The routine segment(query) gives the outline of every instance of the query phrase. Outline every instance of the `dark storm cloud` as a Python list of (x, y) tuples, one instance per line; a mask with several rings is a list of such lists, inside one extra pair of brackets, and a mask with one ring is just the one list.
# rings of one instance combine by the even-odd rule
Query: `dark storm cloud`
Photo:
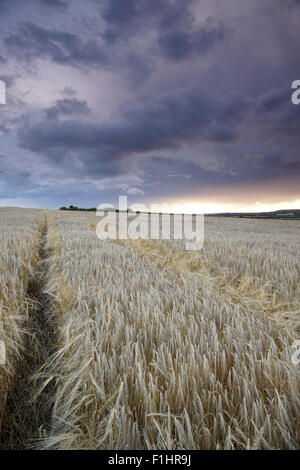
[(187, 2), (176, 0), (172, 2), (169, 0), (158, 0), (151, 2), (147, 0), (128, 0), (125, 2), (120, 2), (117, 0), (94, 0), (100, 7), (101, 16), (106, 24), (103, 37), (108, 43), (113, 42), (136, 35), (142, 30), (147, 28), (158, 29), (172, 29), (180, 23), (186, 27), (190, 25), (193, 17), (188, 8), (193, 4), (193, 1)]
[(260, 98), (260, 102), (258, 104), (258, 112), (266, 113), (279, 110), (286, 105), (290, 105), (290, 90), (286, 88), (280, 87), (282, 88), (273, 88), (269, 90)]
[(99, 4), (101, 3), (104, 5), (103, 16), (104, 19), (107, 23), (120, 25), (125, 24), (129, 24), (136, 17), (138, 13), (137, 8), (138, 6), (136, 0), (128, 0), (125, 2), (121, 2), (113, 0), (109, 2), (98, 2)]
[[(91, 68), (109, 70), (122, 70), (130, 83), (134, 86), (143, 82), (150, 76), (155, 67), (153, 58), (145, 54), (136, 52), (130, 48), (121, 54), (118, 49), (118, 46), (109, 48), (99, 37), (87, 39), (83, 39), (79, 33), (64, 31), (57, 29), (44, 28), (32, 22), (26, 22), (21, 25), (16, 33), (9, 34), (4, 40), (6, 48), (6, 54), (22, 61), (26, 65), (39, 59), (46, 59), (58, 64), (79, 68), (85, 71)], [(85, 21), (86, 30), (88, 31), (89, 20)]]
[(57, 8), (64, 9), (68, 6), (68, 2), (65, 0), (36, 0), (42, 5), (47, 6), (47, 8)]
[[(150, 75), (155, 63), (152, 59), (129, 49), (122, 58), (113, 59), (118, 50), (109, 51), (108, 47), (113, 47), (113, 43), (128, 37), (136, 36), (144, 28), (151, 29), (157, 32), (157, 45), (161, 55), (174, 61), (192, 58), (205, 53), (218, 42), (223, 41), (229, 31), (220, 21), (216, 22), (213, 18), (208, 18), (201, 26), (195, 26), (194, 17), (190, 10), (191, 2), (186, 3), (181, 1), (172, 2), (158, 0), (158, 3), (154, 2), (130, 0), (123, 2), (113, 0), (107, 3), (100, 2), (102, 6), (102, 15), (101, 19), (106, 25), (102, 35), (105, 46), (99, 37), (83, 40), (80, 35), (73, 32), (42, 27), (31, 21), (21, 24), (18, 31), (10, 34), (5, 38), (4, 43), (10, 55), (26, 62), (38, 59), (48, 59), (59, 64), (83, 67), (107, 67), (120, 65), (128, 69), (129, 75), (132, 70), (142, 78)], [(55, 2), (54, 6), (60, 6), (61, 2)], [(87, 18), (84, 23), (88, 25)], [(99, 19), (99, 32), (100, 28), (100, 17)]]
[(284, 178), (291, 176), (300, 176), (300, 157), (298, 152), (287, 152), (285, 148), (278, 146), (277, 148), (271, 151), (267, 149), (264, 154), (260, 154), (252, 153), (244, 155), (238, 162), (241, 168), (245, 169), (241, 173), (239, 180), (248, 181), (253, 181), (253, 176), (256, 181), (266, 181), (274, 178), (280, 176)]
[(47, 109), (46, 110), (46, 114), (48, 118), (52, 119), (56, 119), (60, 116), (84, 115), (86, 116), (90, 114), (92, 110), (88, 106), (86, 101), (82, 100), (78, 100), (77, 98), (63, 98), (65, 99), (60, 99), (56, 101), (55, 105)]
[(100, 65), (107, 66), (109, 62), (108, 58), (103, 48), (94, 40), (89, 40), (85, 42), (77, 35), (73, 33), (60, 31), (41, 27), (31, 22), (28, 22), (22, 25), (18, 33), (10, 34), (4, 41), (5, 44), (10, 54), (21, 60), (28, 61), (39, 58), (44, 59), (49, 59), (59, 64), (78, 66), (82, 65), (89, 66)]
[(224, 40), (228, 31), (221, 22), (217, 24), (211, 19), (208, 19), (204, 24), (204, 25), (195, 31), (185, 31), (179, 30), (161, 33), (159, 40), (159, 44), (164, 55), (172, 60), (176, 61), (196, 57), (199, 55), (204, 54), (218, 42)]
[[(51, 191), (64, 191), (65, 179), (74, 178), (79, 191), (85, 180), (122, 178), (130, 170), (134, 176), (142, 176), (149, 195), (152, 185), (146, 186), (147, 175), (151, 174), (158, 195), (169, 191), (173, 174), (191, 174), (194, 187), (206, 184), (213, 186), (243, 184), (254, 187), (257, 182), (283, 181), (282, 192), (288, 189), (286, 181), (299, 179), (300, 145), (300, 107), (291, 104), (291, 82), (300, 78), (299, 53), (299, 0), (254, 0), (250, 2), (207, 0), (112, 0), (62, 1), (30, 0), (26, 2), (0, 1), (2, 32), (0, 61), (2, 78), (9, 87), (8, 106), (3, 111), (0, 132), (7, 172), (13, 156), (15, 172), (24, 172), (23, 161), (34, 162), (35, 183), (31, 177), (26, 178), (28, 189), (38, 181)], [(184, 193), (190, 187), (185, 178), (179, 178), (172, 192)], [(11, 178), (11, 185), (17, 187), (18, 179)], [(162, 188), (164, 178), (170, 186)]]
[[(99, 124), (92, 121), (68, 119), (59, 122), (51, 119), (41, 122), (37, 125), (25, 126), (19, 132), (20, 145), (29, 150), (47, 155), (50, 160), (68, 162), (71, 167), (84, 169), (84, 172), (98, 176), (121, 174), (125, 167), (124, 161), (134, 154), (139, 156), (167, 149), (178, 149), (181, 145), (196, 142), (210, 142), (222, 147), (222, 152), (230, 155), (231, 171), (227, 170), (218, 164), (211, 166), (213, 172), (227, 174), (240, 173), (239, 179), (244, 181), (265, 178), (299, 169), (298, 144), (290, 145), (288, 159), (284, 150), (286, 143), (284, 139), (277, 144), (277, 151), (271, 153), (264, 148), (264, 139), (273, 137), (275, 131), (286, 137), (296, 126), (291, 125), (292, 119), (297, 118), (297, 125), (300, 124), (296, 108), (283, 98), (287, 92), (280, 89), (271, 90), (263, 94), (255, 101), (237, 93), (224, 97), (210, 97), (194, 89), (174, 94), (170, 93), (158, 96), (154, 99), (141, 99), (137, 104), (124, 107), (119, 120), (111, 124)], [(58, 100), (55, 107), (46, 110), (47, 117), (52, 118), (56, 113), (67, 116), (77, 112), (86, 111), (86, 103), (79, 100)], [(246, 128), (256, 136), (257, 145), (260, 145), (263, 153), (262, 158), (257, 158), (257, 153), (247, 152), (247, 143), (241, 144), (240, 133)], [(247, 158), (241, 158), (241, 153), (247, 154)], [(229, 181), (233, 178), (226, 176)]]
[(26, 127), (20, 130), (20, 145), (34, 152), (40, 152), (57, 158), (56, 150), (61, 149), (66, 154), (75, 154), (77, 159), (84, 152), (90, 169), (93, 162), (97, 165), (97, 161), (105, 159), (110, 163), (124, 156), (177, 147), (184, 142), (203, 140), (218, 142), (232, 142), (237, 138), (238, 130), (238, 124), (245, 114), (250, 104), (244, 97), (240, 96), (216, 99), (207, 97), (195, 89), (185, 92), (160, 96), (150, 102), (142, 100), (138, 106), (131, 106), (123, 110), (122, 115), (123, 119), (110, 125), (78, 120), (65, 120), (60, 122), (49, 120), (38, 125)]
[(280, 136), (288, 138), (292, 138), (289, 143), (290, 150), (294, 142), (300, 143), (300, 117), (299, 108), (291, 103), (291, 91), (289, 87), (281, 87), (279, 88), (272, 88), (262, 95), (257, 101), (255, 112), (256, 125), (265, 131), (266, 135), (276, 139)]
[(102, 17), (106, 23), (106, 28), (103, 37), (109, 44), (138, 34), (140, 30), (151, 28), (157, 32), (157, 44), (162, 55), (170, 59), (175, 61), (187, 59), (205, 53), (218, 42), (224, 40), (229, 31), (221, 21), (216, 22), (214, 18), (209, 18), (199, 26), (195, 26), (195, 16), (191, 8), (195, 3), (194, 1), (186, 2), (179, 0), (174, 1), (160, 0), (153, 2), (146, 0), (130, 0), (121, 3), (117, 0), (112, 0), (108, 2), (99, 1), (98, 3), (103, 6)]

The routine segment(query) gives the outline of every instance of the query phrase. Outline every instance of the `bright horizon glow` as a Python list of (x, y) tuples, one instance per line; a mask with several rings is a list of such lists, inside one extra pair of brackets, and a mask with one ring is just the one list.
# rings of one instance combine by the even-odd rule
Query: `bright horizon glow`
[[(206, 202), (185, 202), (187, 203), (174, 202), (170, 204), (166, 203), (158, 204), (150, 204), (149, 208), (153, 207), (152, 211), (159, 212), (184, 213), (191, 214), (195, 213), (202, 214), (224, 213), (228, 212), (235, 213), (260, 212), (270, 212), (278, 210), (300, 209), (300, 199), (292, 201), (284, 201), (277, 203), (272, 203), (266, 204), (259, 201), (251, 204), (236, 204), (232, 203), (222, 204)], [(156, 208), (154, 210), (154, 206), (159, 206)]]

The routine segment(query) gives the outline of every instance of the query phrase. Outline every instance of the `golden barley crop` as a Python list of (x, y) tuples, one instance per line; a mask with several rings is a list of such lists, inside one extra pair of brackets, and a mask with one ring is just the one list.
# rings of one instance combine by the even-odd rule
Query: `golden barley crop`
[[(121, 240), (99, 240), (96, 236), (96, 219), (93, 214), (47, 211), (45, 217), (36, 212), (9, 212), (2, 214), (2, 272), (13, 273), (14, 288), (2, 292), (7, 312), (5, 330), (12, 336), (8, 346), (9, 361), (2, 376), (1, 404), (5, 416), (4, 399), (8, 385), (3, 379), (13, 374), (24, 343), (24, 333), (32, 334), (32, 324), (26, 325), (26, 282), (39, 273), (43, 316), (37, 340), (45, 336), (48, 340), (32, 351), (44, 358), (36, 363), (28, 378), (31, 388), (29, 410), (35, 410), (42, 398), (42, 420), (36, 419), (27, 447), (49, 449), (300, 449), (300, 435), (299, 366), (292, 361), (293, 344), (299, 338), (300, 326), (299, 258), (300, 226), (298, 221), (243, 220), (216, 218), (206, 218), (204, 247), (201, 251), (187, 252), (182, 241)], [(50, 340), (53, 344), (43, 356), (39, 350)], [(15, 238), (14, 231), (22, 231), (22, 236)], [(13, 320), (13, 310), (22, 313)], [(34, 310), (30, 314), (40, 315), (40, 311)], [(16, 263), (23, 267), (16, 271)], [(43, 261), (43, 271), (38, 267)]]
[(52, 300), (52, 319), (58, 330), (57, 349), (42, 377), (45, 382), (56, 381), (56, 394), (53, 409), (50, 435), (39, 444), (43, 448), (78, 449), (299, 449), (299, 379), (296, 366), (291, 361), (291, 347), (299, 329), (299, 222), (208, 220), (205, 247), (195, 254), (184, 251), (180, 242), (125, 241), (121, 243), (97, 240), (89, 217), (57, 214), (50, 224), (48, 242), (52, 255), (49, 260), (48, 293)]
[(0, 423), (1, 443), (3, 439), (3, 433), (9, 433), (9, 429), (4, 431), (3, 426), (6, 413), (7, 398), (9, 394), (16, 385), (18, 369), (22, 360), (26, 339), (32, 332), (29, 328), (29, 319), (28, 314), (30, 306), (27, 290), (37, 266), (39, 255), (39, 222), (41, 218), (41, 212), (33, 210), (9, 209), (0, 208), (0, 225), (1, 229), (0, 238), (0, 339), (5, 350), (5, 359), (0, 366)]

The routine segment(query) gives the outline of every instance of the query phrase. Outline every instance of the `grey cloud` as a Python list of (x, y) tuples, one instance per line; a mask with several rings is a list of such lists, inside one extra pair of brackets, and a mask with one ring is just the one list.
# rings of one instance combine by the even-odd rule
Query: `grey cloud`
[(278, 88), (273, 88), (267, 91), (260, 97), (260, 101), (258, 104), (258, 111), (266, 113), (276, 111), (286, 104), (290, 104), (290, 100), (291, 92), (288, 87), (282, 87)]
[(278, 0), (278, 3), (281, 8), (295, 8), (300, 7), (300, 0)]
[(4, 81), (7, 88), (11, 88), (14, 84), (15, 82), (15, 78), (11, 75), (4, 75), (0, 74), (0, 80)]
[(185, 31), (179, 30), (168, 32), (170, 31), (165, 32), (160, 35), (159, 44), (164, 55), (172, 60), (177, 61), (192, 58), (205, 53), (213, 47), (216, 43), (224, 40), (229, 31), (221, 22), (217, 23), (212, 19), (208, 18), (201, 28), (194, 31)]
[(125, 75), (133, 86), (141, 83), (150, 76), (154, 69), (154, 62), (152, 57), (127, 48), (123, 51), (113, 47), (109, 48), (101, 39), (93, 36), (89, 39), (83, 40), (80, 33), (67, 32), (55, 29), (45, 28), (31, 22), (27, 22), (22, 24), (16, 33), (12, 33), (5, 38), (4, 41), (8, 54), (18, 59), (23, 61), (26, 65), (39, 59), (47, 59), (58, 64), (71, 66), (86, 70), (93, 68), (113, 71), (122, 70)]
[(256, 126), (265, 130), (266, 136), (271, 135), (274, 139), (274, 136), (291, 137), (299, 142), (300, 142), (300, 117), (299, 108), (291, 103), (291, 92), (290, 83), (285, 87), (272, 88), (258, 98), (254, 116), (256, 121)]
[(86, 101), (82, 100), (79, 100), (75, 98), (63, 98), (65, 99), (60, 99), (56, 101), (55, 105), (47, 109), (46, 110), (47, 117), (51, 119), (56, 119), (60, 116), (84, 115), (86, 116), (90, 114), (92, 110), (88, 106)]
[(167, 0), (158, 0), (151, 2), (147, 0), (127, 0), (125, 3), (118, 0), (94, 0), (100, 7), (101, 15), (106, 24), (106, 28), (103, 36), (106, 41), (111, 43), (122, 39), (126, 37), (136, 36), (142, 29), (148, 28), (152, 28), (160, 30), (174, 28), (180, 23), (182, 27), (186, 27), (190, 25), (193, 19), (190, 8), (195, 1), (185, 2), (178, 0), (173, 1)]
[(83, 42), (79, 36), (73, 33), (49, 29), (41, 27), (31, 22), (24, 23), (18, 33), (10, 34), (4, 41), (9, 53), (21, 60), (28, 61), (39, 58), (48, 59), (60, 64), (78, 66), (93, 66), (97, 65), (108, 66), (109, 62), (108, 58), (103, 48), (94, 40)]
[(0, 124), (0, 135), (3, 134), (7, 134), (9, 133), (9, 129), (8, 128), (5, 124), (1, 123)]
[(42, 5), (46, 6), (48, 8), (55, 8), (64, 9), (68, 6), (68, 2), (65, 0), (38, 0), (38, 2)]
[(71, 87), (66, 86), (61, 92), (61, 95), (65, 98), (74, 98), (76, 95), (76, 91)]
[[(0, 168), (0, 179), (2, 184), (0, 186), (0, 198), (14, 197), (16, 193), (16, 187), (18, 192), (19, 193), (25, 190), (29, 189), (31, 187), (30, 178), (30, 172), (22, 171), (18, 172), (18, 173), (10, 171), (2, 171)], [(0, 156), (0, 164), (1, 162), (1, 154)]]
[(0, 10), (5, 11), (8, 7), (10, 3), (11, 3), (13, 2), (9, 2), (6, 0), (0, 0)]
[(101, 2), (104, 4), (103, 17), (108, 23), (117, 24), (127, 24), (137, 15), (138, 9), (138, 4), (136, 0), (128, 0), (125, 2), (120, 2), (117, 0), (112, 0), (108, 2)]
[[(94, 172), (108, 175), (119, 174), (127, 167), (123, 162), (124, 158), (135, 154), (140, 155), (148, 152), (171, 148), (177, 148), (184, 142), (190, 142), (200, 140), (206, 140), (218, 143), (232, 142), (237, 138), (239, 121), (241, 116), (241, 110), (248, 106), (239, 96), (239, 105), (233, 106), (230, 100), (216, 100), (202, 95), (197, 91), (192, 90), (177, 94), (170, 94), (158, 97), (150, 102), (142, 100), (138, 105), (122, 111), (122, 120), (111, 124), (99, 124), (94, 122), (66, 119), (62, 121), (50, 120), (44, 121), (37, 125), (23, 127), (19, 133), (20, 146), (29, 150), (47, 155), (51, 160), (68, 162), (76, 168), (76, 164), (83, 171), (90, 173)], [(228, 115), (228, 122), (218, 122), (219, 118)]]
[[(156, 183), (158, 174), (165, 169), (165, 174), (191, 174), (195, 186), (211, 185), (247, 183), (247, 189), (259, 182), (277, 185), (283, 181), (283, 191), (287, 190), (291, 179), (299, 194), (300, 107), (291, 104), (291, 81), (300, 78), (298, 64), (299, 0), (253, 0), (251, 4), (229, 0), (224, 7), (223, 2), (171, 0), (89, 0), (83, 5), (78, 1), (70, 2), (66, 13), (60, 0), (53, 1), (53, 9), (47, 12), (38, 5), (45, 0), (31, 0), (14, 15), (10, 14), (16, 2), (10, 3), (9, 11), (2, 15), (4, 2), (0, 1), (3, 38), (7, 34), (0, 58), (2, 73), (12, 77), (12, 65), (18, 74), (8, 96), (10, 100), (22, 97), (23, 101), (12, 115), (14, 122), (1, 122), (2, 133), (9, 127), (10, 133), (2, 139), (8, 162), (16, 155), (15, 169), (22, 171), (21, 165), (26, 155), (33, 158), (32, 168), (46, 168), (52, 179), (51, 191), (55, 191), (55, 175), (71, 177), (80, 184), (84, 179), (93, 180), (95, 184), (105, 176), (108, 180), (129, 171), (151, 173)], [(89, 112), (88, 105), (69, 87), (74, 87), (91, 101), (93, 95), (98, 107), (103, 97), (103, 108)], [(53, 87), (68, 87), (61, 96), (52, 106)], [(87, 72), (85, 76), (73, 70), (54, 67), (49, 62), (76, 67)], [(36, 63), (38, 73), (33, 79), (29, 69), (35, 59), (47, 59)], [(38, 85), (29, 95), (23, 96), (27, 81)], [(50, 68), (52, 84), (38, 83), (39, 77), (45, 78)], [(187, 185), (179, 182), (172, 191), (184, 194)], [(137, 85), (152, 74), (152, 79), (136, 90)], [(48, 102), (39, 110), (39, 96)], [(129, 93), (124, 77), (130, 80), (132, 87)], [(155, 189), (161, 195), (164, 183)], [(3, 111), (11, 114), (12, 104)], [(18, 126), (19, 130), (16, 143), (14, 133)], [(95, 121), (98, 114), (102, 121)], [(23, 59), (20, 64), (14, 58)], [(19, 182), (11, 180), (13, 186)], [(132, 100), (125, 106), (125, 100)]]
[(192, 58), (205, 53), (218, 42), (224, 40), (229, 31), (221, 22), (217, 22), (214, 18), (209, 18), (199, 27), (195, 25), (195, 16), (191, 8), (195, 2), (194, 1), (186, 2), (179, 0), (174, 1), (164, 0), (158, 0), (154, 2), (150, 2), (147, 0), (129, 0), (125, 2), (120, 2), (117, 0), (111, 0), (108, 2), (98, 2), (102, 7), (102, 16), (106, 24), (106, 29), (103, 35), (104, 39), (109, 43), (113, 43), (126, 37), (132, 37), (137, 35), (143, 29), (151, 29), (157, 32), (157, 43), (161, 54), (166, 57), (175, 61)]
[(119, 65), (123, 67), (125, 71), (125, 74), (129, 82), (135, 87), (142, 83), (151, 75), (155, 68), (155, 64), (153, 59), (151, 57), (145, 56), (140, 55), (133, 52), (129, 52), (124, 58), (120, 57), (120, 63)]
[(295, 177), (296, 175), (300, 176), (300, 158), (299, 154), (294, 154), (294, 156), (292, 152), (286, 152), (284, 148), (279, 148), (271, 154), (269, 150), (260, 161), (258, 166), (260, 175), (262, 177), (265, 179), (272, 178), (279, 175), (282, 177)]
[[(122, 2), (114, 0), (95, 2), (100, 5), (99, 16), (95, 13), (93, 18), (84, 18), (78, 31), (62, 30), (58, 28), (47, 28), (30, 21), (19, 24), (16, 32), (11, 33), (4, 39), (5, 53), (22, 61), (27, 66), (38, 59), (46, 59), (58, 64), (76, 67), (86, 70), (92, 68), (100, 68), (112, 71), (122, 70), (123, 75), (128, 78), (133, 87), (140, 85), (154, 72), (158, 56), (166, 57), (172, 61), (179, 61), (191, 59), (206, 53), (214, 46), (225, 39), (229, 30), (220, 22), (209, 17), (200, 27), (196, 25), (195, 17), (191, 7), (197, 2), (193, 1), (188, 2), (165, 0), (159, 0), (152, 2), (145, 0), (129, 0)], [(143, 28), (151, 31), (151, 37), (140, 48), (138, 42), (133, 46), (130, 39), (143, 35)], [(60, 6), (66, 3), (57, 0), (53, 6)], [(95, 34), (95, 20), (98, 25), (99, 33)], [(90, 32), (88, 26), (90, 21), (93, 25)], [(129, 43), (124, 47), (126, 39)]]

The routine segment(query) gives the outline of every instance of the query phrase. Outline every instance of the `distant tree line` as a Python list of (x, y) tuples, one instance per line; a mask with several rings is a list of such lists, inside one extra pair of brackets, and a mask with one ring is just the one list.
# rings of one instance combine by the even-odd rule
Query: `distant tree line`
[[(76, 206), (70, 205), (69, 207), (63, 206), (59, 208), (59, 210), (74, 211), (97, 211), (97, 208), (80, 208)], [(115, 209), (109, 207), (105, 209), (101, 209), (105, 212), (119, 212), (119, 209)], [(127, 208), (127, 212), (131, 212), (131, 210)], [(140, 213), (140, 211), (136, 211), (136, 213)]]
[(63, 206), (59, 208), (59, 210), (63, 210), (76, 211), (95, 211), (98, 209), (94, 208), (80, 208), (76, 206), (71, 205), (68, 207)]

